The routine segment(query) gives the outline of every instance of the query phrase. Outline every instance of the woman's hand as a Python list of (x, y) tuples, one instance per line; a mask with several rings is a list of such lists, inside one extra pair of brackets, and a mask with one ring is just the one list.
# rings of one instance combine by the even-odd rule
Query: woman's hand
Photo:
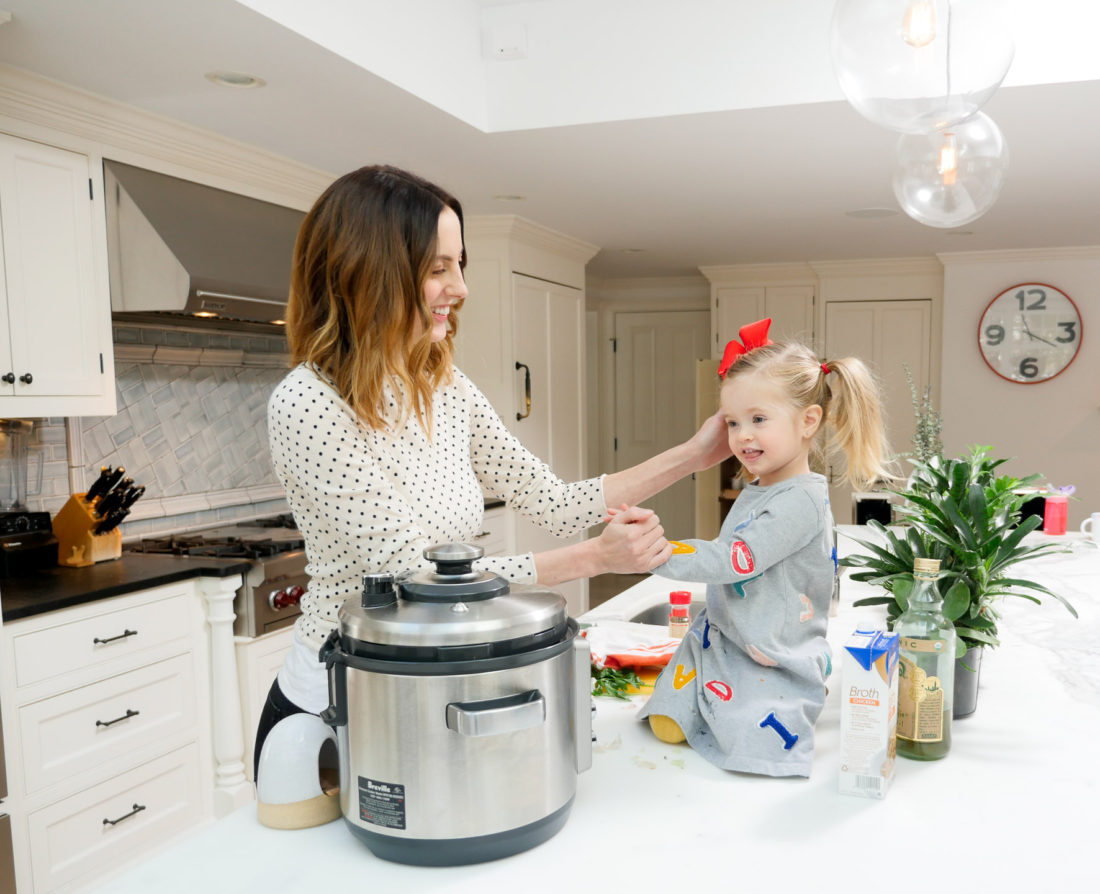
[(668, 560), (672, 554), (672, 546), (665, 537), (657, 515), (650, 509), (624, 504), (620, 510), (609, 509), (609, 522), (595, 542), (598, 549), (604, 573), (644, 573)]
[(697, 432), (686, 443), (696, 460), (695, 471), (701, 471), (709, 468), (731, 456), (732, 452), (729, 445), (729, 436), (727, 424), (722, 412), (718, 411), (706, 420)]

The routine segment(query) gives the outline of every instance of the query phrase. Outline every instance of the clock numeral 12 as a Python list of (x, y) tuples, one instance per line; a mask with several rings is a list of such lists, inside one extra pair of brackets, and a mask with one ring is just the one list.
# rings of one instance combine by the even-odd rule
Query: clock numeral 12
[[(1015, 296), (1019, 302), (1020, 310), (1036, 310), (1045, 309), (1046, 305), (1046, 291), (1038, 288), (1024, 290), (1022, 289), (1017, 292)], [(1032, 295), (1037, 296), (1031, 304), (1026, 304), (1025, 295)]]

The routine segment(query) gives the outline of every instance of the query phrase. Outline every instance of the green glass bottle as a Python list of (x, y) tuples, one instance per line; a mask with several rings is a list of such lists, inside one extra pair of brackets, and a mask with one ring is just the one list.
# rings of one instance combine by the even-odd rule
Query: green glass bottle
[(893, 628), (900, 636), (897, 754), (913, 759), (936, 760), (945, 757), (950, 749), (956, 634), (953, 624), (942, 613), (942, 601), (936, 583), (939, 572), (939, 560), (917, 558), (914, 567), (915, 584), (908, 601), (908, 608), (896, 621)]

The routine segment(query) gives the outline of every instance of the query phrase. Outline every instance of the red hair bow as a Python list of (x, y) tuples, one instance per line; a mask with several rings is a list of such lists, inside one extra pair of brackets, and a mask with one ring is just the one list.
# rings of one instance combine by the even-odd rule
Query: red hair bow
[(729, 369), (739, 358), (757, 348), (774, 343), (768, 337), (768, 330), (772, 321), (770, 317), (742, 326), (739, 330), (741, 341), (733, 340), (729, 341), (725, 348), (720, 366), (718, 370), (718, 377), (724, 378)]

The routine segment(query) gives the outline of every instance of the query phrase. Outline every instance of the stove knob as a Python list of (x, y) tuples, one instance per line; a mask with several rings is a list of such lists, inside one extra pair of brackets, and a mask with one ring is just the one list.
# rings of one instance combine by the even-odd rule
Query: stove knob
[(269, 594), (268, 599), (269, 604), (272, 609), (278, 610), (286, 607), (292, 603), (286, 591), (282, 590), (277, 590)]
[(288, 604), (298, 605), (302, 597), (305, 593), (305, 591), (303, 587), (296, 585), (289, 588), (286, 592), (288, 599)]

